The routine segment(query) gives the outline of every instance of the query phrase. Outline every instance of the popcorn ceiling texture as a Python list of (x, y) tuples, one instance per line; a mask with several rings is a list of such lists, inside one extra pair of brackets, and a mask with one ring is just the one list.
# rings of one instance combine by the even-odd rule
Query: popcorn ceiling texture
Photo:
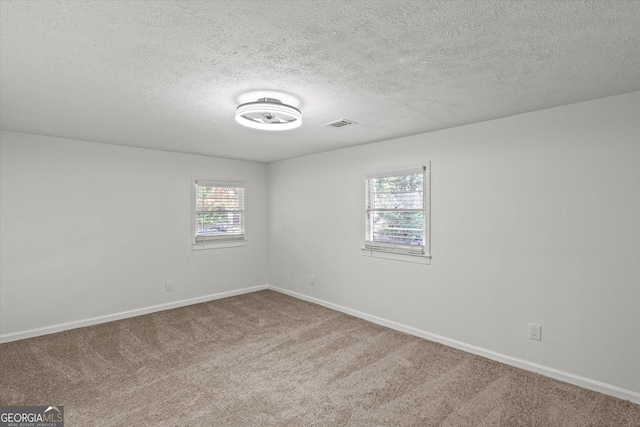
[[(261, 161), (270, 161), (452, 127), (586, 100), (640, 90), (640, 1), (524, 1), (520, 0), (434, 1), (380, 1), (376, 0), (332, 1), (280, 0), (244, 1), (26, 1), (0, 1), (0, 125), (2, 129), (180, 152)], [(304, 112), (303, 127), (289, 132), (269, 133), (243, 128), (234, 122), (234, 110), (246, 93), (263, 89), (279, 92)], [(359, 123), (339, 131), (320, 126), (342, 118)]]

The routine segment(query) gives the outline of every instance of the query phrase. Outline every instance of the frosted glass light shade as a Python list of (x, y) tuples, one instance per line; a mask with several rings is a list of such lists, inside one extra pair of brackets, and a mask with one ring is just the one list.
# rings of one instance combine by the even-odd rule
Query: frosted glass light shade
[(244, 103), (237, 107), (235, 117), (237, 122), (241, 125), (256, 129), (265, 130), (289, 130), (299, 127), (302, 123), (302, 113), (296, 108), (283, 103), (277, 99), (269, 98), (262, 98), (255, 102)]

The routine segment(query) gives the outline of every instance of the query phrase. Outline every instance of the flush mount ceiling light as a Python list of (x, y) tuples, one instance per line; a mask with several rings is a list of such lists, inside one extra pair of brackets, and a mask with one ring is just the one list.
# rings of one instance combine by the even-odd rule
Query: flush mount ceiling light
[(254, 102), (245, 103), (238, 106), (236, 110), (236, 121), (240, 124), (252, 128), (264, 130), (287, 130), (296, 128), (300, 126), (302, 122), (302, 113), (298, 109), (286, 104), (283, 104), (280, 100), (272, 98), (262, 98)]

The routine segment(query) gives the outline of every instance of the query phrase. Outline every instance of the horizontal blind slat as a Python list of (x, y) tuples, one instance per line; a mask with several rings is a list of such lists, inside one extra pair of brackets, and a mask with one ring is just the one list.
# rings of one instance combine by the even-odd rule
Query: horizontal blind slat
[(368, 250), (374, 250), (397, 253), (418, 254), (424, 254), (425, 218), (424, 194), (425, 166), (396, 172), (368, 175), (366, 178), (365, 195), (367, 202), (366, 217), (367, 215), (365, 246)]
[(205, 180), (196, 180), (195, 233), (195, 243), (201, 243), (209, 241), (244, 240), (244, 193), (245, 189), (243, 185)]

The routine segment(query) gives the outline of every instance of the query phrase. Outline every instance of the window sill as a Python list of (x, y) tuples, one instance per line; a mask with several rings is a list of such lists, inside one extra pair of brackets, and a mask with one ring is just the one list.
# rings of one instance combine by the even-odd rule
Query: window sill
[(361, 248), (362, 255), (367, 257), (378, 258), (400, 261), (406, 262), (423, 264), (430, 265), (431, 263), (431, 256), (423, 255), (414, 255), (394, 253), (389, 252), (377, 251), (373, 251), (363, 248)]
[(223, 248), (247, 246), (247, 240), (240, 240), (238, 241), (228, 241), (216, 242), (196, 243), (192, 243), (192, 250), (196, 251), (197, 250), (219, 249)]

